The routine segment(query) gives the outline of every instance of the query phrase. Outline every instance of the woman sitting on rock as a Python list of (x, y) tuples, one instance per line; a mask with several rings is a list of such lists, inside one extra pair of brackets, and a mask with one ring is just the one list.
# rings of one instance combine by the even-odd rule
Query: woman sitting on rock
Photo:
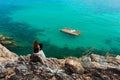
[(46, 57), (42, 49), (42, 47), (43, 47), (41, 43), (40, 45), (36, 39), (33, 44), (33, 49), (34, 53), (32, 54), (30, 58), (31, 58), (31, 60), (35, 62), (39, 61), (43, 64), (45, 64)]

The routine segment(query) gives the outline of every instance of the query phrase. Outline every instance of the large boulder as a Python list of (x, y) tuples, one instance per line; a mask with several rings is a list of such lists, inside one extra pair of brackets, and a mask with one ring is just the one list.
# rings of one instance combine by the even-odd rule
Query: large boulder
[(70, 59), (66, 59), (65, 64), (66, 70), (71, 73), (81, 73), (81, 75), (84, 71), (84, 68), (83, 67), (80, 63), (80, 62)]
[(91, 54), (91, 58), (93, 62), (94, 61), (100, 63), (102, 62), (102, 56), (95, 54)]

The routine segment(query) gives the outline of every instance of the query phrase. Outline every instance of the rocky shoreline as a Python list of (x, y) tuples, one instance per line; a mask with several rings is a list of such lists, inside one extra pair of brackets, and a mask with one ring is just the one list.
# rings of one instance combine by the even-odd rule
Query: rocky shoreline
[(96, 54), (92, 54), (80, 57), (80, 58), (73, 57), (69, 57), (64, 59), (48, 58), (47, 59), (45, 64), (40, 63), (39, 61), (35, 62), (32, 62), (30, 58), (30, 54), (29, 54), (25, 56), (18, 56), (14, 53), (10, 51), (6, 48), (0, 44), (0, 80), (120, 80), (120, 57), (118, 54), (116, 57), (108, 56), (101, 56)]

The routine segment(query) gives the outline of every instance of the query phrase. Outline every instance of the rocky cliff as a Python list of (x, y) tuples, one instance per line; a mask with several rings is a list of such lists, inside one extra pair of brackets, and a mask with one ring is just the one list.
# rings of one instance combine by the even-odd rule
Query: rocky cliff
[(101, 56), (96, 54), (86, 55), (88, 56), (83, 56), (79, 58), (71, 57), (69, 57), (65, 59), (47, 58), (45, 64), (43, 64), (39, 61), (33, 62), (30, 58), (30, 54), (25, 56), (18, 56), (14, 53), (10, 51), (6, 48), (0, 44), (0, 80), (120, 80), (120, 57), (118, 54), (116, 57), (108, 56)]

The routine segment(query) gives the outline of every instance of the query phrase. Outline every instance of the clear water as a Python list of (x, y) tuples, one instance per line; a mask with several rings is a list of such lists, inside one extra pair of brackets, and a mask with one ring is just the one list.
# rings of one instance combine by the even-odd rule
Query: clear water
[[(15, 0), (11, 0), (7, 1), (1, 1), (1, 5), (2, 4), (9, 6), (13, 6), (13, 7), (9, 9), (10, 13), (4, 16), (10, 17), (10, 19), (9, 23), (20, 23), (15, 25), (14, 26), (14, 30), (12, 26), (7, 26), (6, 29), (1, 30), (1, 32), (5, 33), (7, 28), (8, 29), (6, 34), (9, 33), (9, 35), (13, 36), (20, 46), (27, 47), (25, 52), (29, 52), (30, 53), (27, 48), (30, 48), (32, 44), (33, 40), (37, 39), (38, 41), (43, 43), (44, 45), (44, 50), (47, 56), (51, 57), (53, 56), (57, 57), (72, 56), (80, 56), (81, 54), (81, 49), (87, 49), (93, 47), (96, 49), (100, 50), (111, 51), (111, 49), (114, 54), (119, 54), (120, 50), (120, 1), (118, 0), (106, 0), (108, 1), (100, 0), (50, 0), (33, 0), (35, 1), (30, 0), (26, 0), (26, 1), (22, 0), (18, 0), (14, 1)], [(63, 28), (66, 27), (79, 30), (83, 33), (79, 36), (73, 36), (66, 34), (60, 32), (59, 30)], [(17, 51), (20, 55), (19, 51), (20, 49)], [(24, 53), (20, 52), (22, 53), (21, 54), (26, 54)], [(12, 29), (9, 28), (11, 27)]]

